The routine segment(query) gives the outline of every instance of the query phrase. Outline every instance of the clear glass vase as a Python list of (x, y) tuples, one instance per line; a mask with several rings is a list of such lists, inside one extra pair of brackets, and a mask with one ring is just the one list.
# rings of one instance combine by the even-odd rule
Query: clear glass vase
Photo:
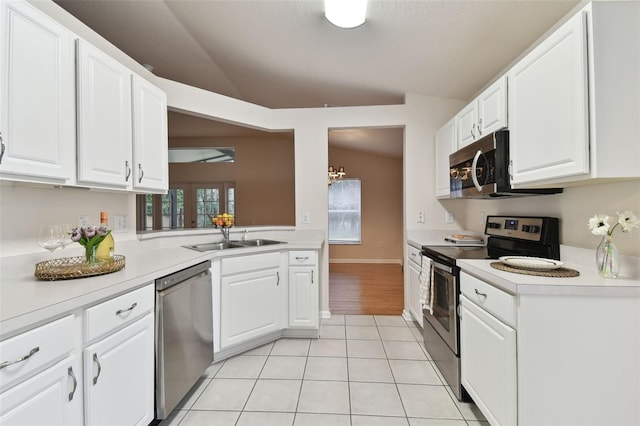
[(96, 246), (85, 246), (85, 263), (90, 264), (92, 264), (96, 263)]
[(616, 246), (611, 236), (603, 236), (603, 238), (596, 250), (596, 263), (600, 276), (607, 278), (615, 278), (619, 275), (620, 267), (620, 257)]

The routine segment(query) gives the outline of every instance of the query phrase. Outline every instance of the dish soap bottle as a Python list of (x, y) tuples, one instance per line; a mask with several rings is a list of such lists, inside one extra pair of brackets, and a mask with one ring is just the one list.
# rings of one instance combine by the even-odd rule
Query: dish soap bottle
[(112, 231), (108, 227), (108, 212), (100, 212), (100, 222), (101, 226), (107, 227), (109, 229), (108, 233), (105, 237), (99, 244), (96, 249), (95, 256), (98, 261), (112, 260), (114, 252), (114, 240), (112, 235)]

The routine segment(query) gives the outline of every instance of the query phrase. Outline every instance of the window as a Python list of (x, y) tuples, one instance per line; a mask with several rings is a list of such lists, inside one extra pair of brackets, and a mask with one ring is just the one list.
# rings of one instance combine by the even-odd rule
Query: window
[(361, 181), (358, 179), (343, 179), (335, 182), (329, 188), (329, 204), (328, 208), (329, 220), (329, 244), (359, 244), (361, 241)]
[[(159, 195), (147, 194), (138, 197), (138, 215), (139, 230), (195, 228), (206, 228), (213, 227), (210, 218), (225, 212), (235, 215), (235, 191), (233, 182), (215, 182), (211, 183), (175, 185), (175, 187), (170, 188), (167, 195)], [(142, 211), (145, 217), (140, 217)]]

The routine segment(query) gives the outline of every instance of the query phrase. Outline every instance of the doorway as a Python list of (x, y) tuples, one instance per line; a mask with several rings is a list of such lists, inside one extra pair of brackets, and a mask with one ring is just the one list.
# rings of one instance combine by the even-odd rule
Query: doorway
[(359, 180), (361, 203), (359, 223), (361, 235), (348, 237), (331, 235), (334, 230), (346, 228), (353, 229), (355, 221), (351, 207), (344, 226), (331, 222), (336, 220), (329, 208), (329, 307), (332, 313), (347, 314), (401, 315), (404, 307), (403, 240), (403, 153), (404, 127), (387, 128), (329, 129), (329, 164), (335, 168), (344, 167), (346, 174), (343, 179)]

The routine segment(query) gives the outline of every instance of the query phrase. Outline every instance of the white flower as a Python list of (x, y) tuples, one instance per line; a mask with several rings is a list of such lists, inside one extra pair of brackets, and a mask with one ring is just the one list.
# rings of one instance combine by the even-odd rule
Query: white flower
[(610, 216), (602, 214), (597, 214), (589, 220), (588, 226), (592, 234), (597, 235), (608, 235), (608, 233), (610, 226), (608, 222)]
[(640, 221), (632, 211), (628, 210), (621, 213), (617, 212), (618, 216), (618, 222), (621, 226), (623, 232), (630, 232), (634, 228), (639, 227)]

